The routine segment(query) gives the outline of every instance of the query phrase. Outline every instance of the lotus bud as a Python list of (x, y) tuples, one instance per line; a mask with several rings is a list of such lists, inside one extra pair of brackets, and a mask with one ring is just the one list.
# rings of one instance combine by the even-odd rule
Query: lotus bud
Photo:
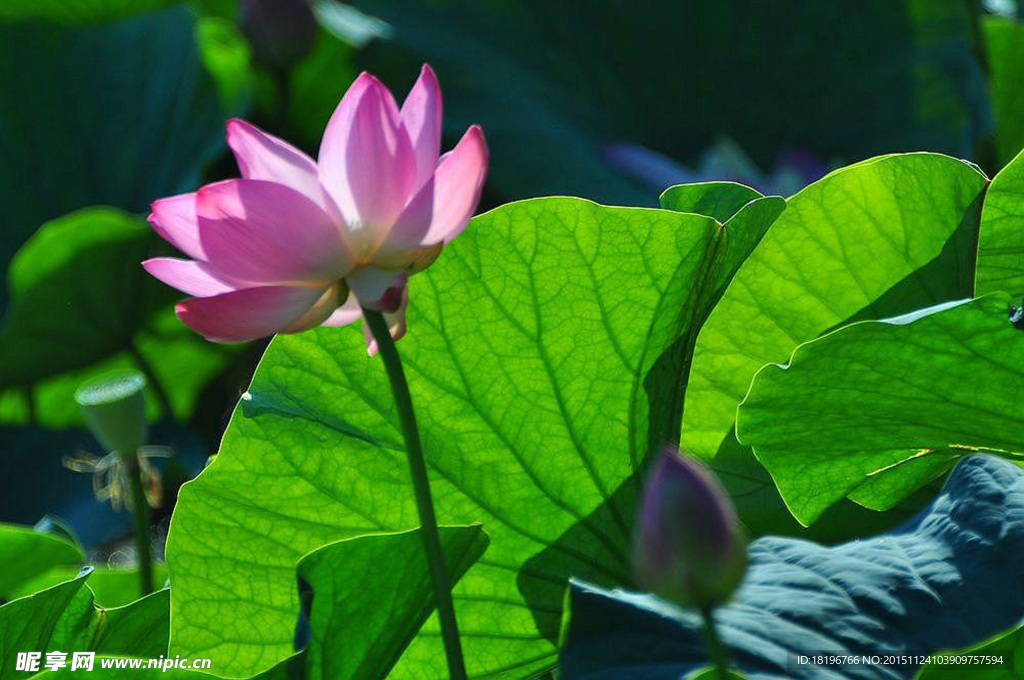
[(726, 601), (740, 584), (746, 570), (746, 546), (734, 509), (727, 495), (709, 471), (696, 462), (670, 449), (663, 452), (650, 474), (641, 504), (634, 550), (634, 571), (641, 586), (679, 605), (707, 610)]
[(317, 32), (317, 23), (313, 12), (306, 0), (242, 0), (240, 22), (242, 31), (250, 43), (255, 62), (272, 71), (285, 72), (289, 70), (305, 57), (311, 51)]
[(90, 430), (106, 451), (133, 455), (145, 442), (147, 435), (144, 392), (147, 380), (140, 372), (129, 371), (89, 380), (76, 390), (75, 399), (81, 408)]

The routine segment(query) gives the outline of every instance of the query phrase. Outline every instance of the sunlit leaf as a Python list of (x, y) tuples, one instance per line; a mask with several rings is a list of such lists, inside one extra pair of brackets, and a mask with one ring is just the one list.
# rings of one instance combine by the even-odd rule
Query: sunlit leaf
[(977, 290), (979, 294), (1002, 291), (1018, 297), (1024, 296), (1024, 150), (993, 178), (987, 193), (982, 212), (978, 249)]
[(10, 599), (27, 582), (31, 581), (38, 573), (58, 565), (76, 565), (81, 563), (85, 558), (81, 548), (68, 540), (50, 533), (46, 533), (27, 527), (8, 524), (0, 524), (0, 598)]
[(122, 607), (105, 609), (94, 606), (92, 593), (85, 584), (90, 571), (86, 570), (73, 579), (26, 597), (14, 600), (0, 607), (0, 652), (7, 668), (18, 652), (33, 651), (91, 651), (109, 655), (129, 654), (144, 657), (154, 657), (166, 654), (168, 634), (168, 590), (162, 590)]
[[(427, 272), (412, 279), (408, 335), (399, 343), (417, 407), (441, 523), (482, 522), (491, 540), (487, 553), (455, 587), (456, 605), (471, 672), (527, 675), (552, 666), (564, 586), (571, 573), (618, 585), (629, 581), (626, 557), (637, 486), (636, 474), (648, 451), (678, 438), (679, 406), (692, 336), (736, 268), (784, 206), (781, 199), (764, 198), (749, 205), (724, 228), (708, 217), (659, 210), (603, 207), (580, 199), (552, 198), (515, 203), (478, 217)], [(298, 596), (292, 571), (303, 553), (331, 541), (370, 532), (406, 529), (417, 525), (398, 423), (380, 361), (368, 358), (360, 330), (322, 329), (274, 340), (228, 428), (218, 457), (179, 497), (167, 549), (173, 587), (173, 653), (214, 658), (223, 673), (245, 675), (267, 667), (290, 653)], [(436, 629), (430, 621), (393, 671), (394, 677), (434, 673), (443, 660)]]
[(987, 641), (965, 648), (938, 653), (934, 662), (923, 665), (914, 680), (958, 680), (964, 677), (964, 665), (955, 663), (950, 663), (942, 658), (947, 655), (959, 655), (966, 654), (987, 656), (999, 659), (999, 663), (991, 666), (977, 665), (970, 670), (972, 680), (1017, 680), (1024, 675), (1024, 623), (1006, 632), (995, 636)]
[[(797, 348), (787, 365), (768, 365), (757, 374), (739, 410), (737, 433), (770, 472), (792, 513), (804, 524), (813, 522), (822, 511), (873, 476), (884, 473), (894, 484), (903, 477), (897, 464), (941, 451), (945, 467), (950, 466), (949, 448), (964, 456), (981, 448), (1024, 459), (1024, 333), (1010, 323), (1010, 299), (1004, 295), (993, 295), (968, 302), (948, 304), (893, 319), (853, 324)], [(914, 486), (912, 475), (902, 483)]]
[(977, 232), (985, 179), (972, 165), (936, 154), (911, 154), (877, 158), (838, 170), (787, 200), (787, 207), (749, 259), (745, 262), (698, 336), (681, 430), (683, 449), (713, 464), (736, 500), (744, 520), (755, 534), (789, 531), (787, 514), (764, 471), (736, 441), (733, 432), (736, 410), (757, 370), (767, 363), (785, 361), (796, 346), (838, 326), (859, 319), (884, 318), (972, 294)]
[[(434, 597), (419, 529), (395, 534), (377, 534), (340, 541), (321, 548), (302, 558), (298, 565), (298, 575), (312, 588), (313, 596), (309, 620), (311, 639), (306, 653), (308, 678), (329, 680), (335, 678), (375, 680), (386, 676), (434, 609)], [(484, 554), (488, 539), (479, 526), (466, 527), (441, 527), (441, 541), (452, 582), (456, 582)]]
[[(118, 567), (103, 565), (95, 565), (87, 583), (94, 596), (96, 605), (107, 608), (124, 606), (142, 597), (139, 572), (136, 567)], [(10, 598), (22, 597), (73, 579), (81, 569), (81, 566), (60, 566), (46, 571), (38, 570), (32, 579), (24, 583)], [(153, 581), (156, 586), (161, 586), (167, 581), (167, 568), (162, 562), (154, 563)]]
[(660, 196), (660, 204), (662, 208), (683, 212), (691, 212), (712, 217), (721, 222), (725, 222), (749, 202), (761, 196), (759, 192), (745, 185), (733, 182), (704, 182), (678, 185), (666, 189)]

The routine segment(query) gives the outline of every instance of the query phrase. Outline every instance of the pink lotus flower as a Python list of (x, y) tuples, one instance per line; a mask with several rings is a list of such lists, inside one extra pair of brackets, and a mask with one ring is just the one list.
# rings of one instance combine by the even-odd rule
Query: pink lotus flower
[[(461, 232), (477, 207), (489, 159), (482, 129), (472, 125), (453, 150), (439, 157), (442, 115), (441, 92), (434, 72), (426, 65), (400, 110), (387, 87), (365, 72), (348, 89), (327, 126), (316, 161), (292, 146), (239, 119), (228, 121), (227, 138), (243, 177), (203, 186), (198, 192), (155, 201), (149, 220), (157, 233), (193, 259), (155, 258), (142, 263), (151, 275), (193, 297), (177, 305), (176, 312), (185, 323), (213, 342), (242, 342), (277, 333), (299, 332), (319, 325), (340, 326), (359, 320), (362, 306), (385, 312), (395, 339), (404, 334), (408, 276), (430, 265), (445, 244)], [(371, 354), (376, 347), (367, 336)]]

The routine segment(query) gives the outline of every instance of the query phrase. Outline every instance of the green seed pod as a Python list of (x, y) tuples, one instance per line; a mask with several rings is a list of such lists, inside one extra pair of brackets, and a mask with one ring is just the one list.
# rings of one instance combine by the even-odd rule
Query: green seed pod
[(124, 454), (133, 453), (146, 442), (147, 432), (144, 392), (146, 381), (144, 375), (135, 371), (126, 371), (96, 378), (81, 385), (75, 393), (75, 399), (81, 408), (90, 430), (105, 450)]

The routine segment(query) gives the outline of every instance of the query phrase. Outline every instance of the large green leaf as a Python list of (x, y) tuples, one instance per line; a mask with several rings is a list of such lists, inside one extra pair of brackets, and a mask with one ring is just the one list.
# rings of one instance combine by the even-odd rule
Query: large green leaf
[(104, 609), (94, 606), (92, 593), (86, 585), (89, 571), (85, 570), (75, 578), (29, 596), (12, 601), (0, 607), (0, 653), (4, 662), (0, 666), (0, 678), (17, 677), (12, 665), (17, 652), (36, 651), (94, 651), (101, 654), (129, 654), (144, 657), (155, 657), (166, 654), (168, 635), (168, 590), (159, 591), (123, 607)]
[(445, 89), (447, 132), (454, 134), (473, 122), (483, 124), (496, 160), (488, 183), (507, 199), (552, 194), (580, 195), (602, 201), (633, 204), (650, 200), (604, 159), (605, 144), (626, 139), (689, 163), (720, 134), (734, 138), (764, 169), (773, 165), (782, 151), (798, 147), (823, 157), (858, 160), (877, 153), (931, 149), (969, 158), (978, 139), (990, 132), (991, 116), (984, 78), (973, 52), (971, 13), (962, 0), (875, 0), (858, 4), (855, 12), (842, 3), (807, 3), (800, 0), (720, 0), (709, 2), (594, 3), (535, 0), (514, 2), (357, 0), (348, 3), (387, 22), (389, 33), (379, 48), (361, 56), (373, 72), (395, 72), (388, 82), (409, 82), (422, 60), (436, 66)]
[(16, 250), (41, 223), (82, 207), (103, 204), (143, 213), (153, 199), (195, 188), (204, 163), (223, 146), (225, 113), (219, 103), (215, 83), (203, 69), (194, 38), (194, 18), (186, 9), (176, 8), (110, 24), (84, 27), (34, 23), (0, 24), (0, 145), (5, 156), (0, 168), (0, 270)]
[(72, 393), (88, 376), (118, 367), (138, 365), (141, 357), (165, 389), (177, 416), (190, 416), (196, 397), (209, 379), (224, 367), (230, 354), (182, 328), (170, 308), (177, 294), (145, 274), (139, 262), (156, 252), (157, 240), (143, 220), (112, 208), (82, 209), (44, 225), (17, 254), (9, 272), (11, 303), (0, 330), (0, 389), (7, 391), (0, 403), (0, 419), (6, 422), (25, 422), (24, 388), (33, 387), (38, 420), (54, 427), (81, 422)]
[[(306, 655), (308, 678), (329, 680), (336, 678), (375, 680), (386, 676), (435, 608), (433, 592), (419, 529), (400, 533), (369, 535), (341, 541), (321, 548), (302, 558), (298, 565), (298, 574), (313, 590), (313, 599), (309, 617), (311, 636)], [(488, 539), (479, 526), (441, 528), (441, 541), (452, 582), (456, 583), (486, 550)], [(435, 621), (428, 627), (431, 635), (439, 634)]]
[(1015, 296), (1024, 296), (1024, 151), (1022, 151), (996, 175), (988, 189), (982, 211), (978, 250), (977, 281), (977, 294), (983, 294), (996, 291), (1003, 291)]
[(0, 524), (0, 598), (9, 598), (17, 593), (21, 586), (32, 579), (39, 573), (59, 565), (80, 564), (85, 558), (81, 548), (68, 540), (53, 534), (37, 531), (30, 527), (7, 524)]
[[(796, 655), (829, 654), (840, 656), (907, 655), (921, 658), (933, 652), (975, 644), (1020, 622), (1024, 611), (1024, 588), (1018, 568), (1024, 558), (1024, 470), (993, 457), (976, 456), (962, 462), (939, 497), (919, 516), (892, 532), (830, 548), (799, 540), (771, 537), (757, 540), (749, 546), (750, 568), (733, 602), (716, 609), (718, 631), (736, 666), (752, 679), (908, 678), (920, 662), (912, 662), (899, 667), (874, 665), (798, 665)], [(688, 677), (707, 664), (700, 616), (695, 611), (680, 609), (652, 595), (599, 589), (576, 581), (569, 592), (569, 617), (562, 653), (562, 677), (568, 680), (656, 679)], [(956, 677), (974, 677), (974, 667), (966, 674), (963, 666)]]
[(982, 23), (989, 67), (992, 103), (996, 120), (996, 149), (999, 162), (1006, 163), (1020, 152), (1024, 144), (1024, 90), (1020, 87), (1021, 71), (1024, 67), (1024, 24), (1018, 19), (986, 16)]
[[(757, 374), (739, 410), (737, 433), (770, 472), (793, 515), (804, 524), (814, 521), (824, 509), (862, 484), (866, 479), (883, 472), (897, 484), (902, 471), (892, 466), (951, 447), (968, 453), (979, 448), (1024, 455), (1024, 333), (1011, 324), (1009, 297), (994, 295), (962, 303), (951, 303), (898, 318), (852, 324), (798, 348), (787, 365), (768, 365)], [(904, 483), (912, 487), (915, 479), (911, 474)]]
[[(736, 267), (782, 208), (782, 199), (765, 198), (751, 204), (723, 229), (712, 218), (660, 210), (604, 207), (580, 199), (552, 198), (514, 203), (477, 218), (425, 274), (412, 278), (408, 336), (400, 343), (424, 439), (440, 519), (444, 524), (483, 522), (491, 541), (487, 554), (456, 587), (456, 603), (471, 672), (525, 676), (553, 665), (562, 591), (569, 574), (587, 574), (599, 582), (624, 583), (630, 578), (626, 560), (637, 482), (633, 477), (649, 450), (677, 438), (682, 384), (693, 334)], [(172, 585), (174, 654), (212, 657), (225, 674), (246, 674), (265, 668), (290, 653), (295, 607), (294, 563), (307, 551), (339, 538), (417, 525), (398, 422), (380, 361), (368, 358), (359, 330), (321, 329), (274, 340), (227, 430), (217, 459), (180, 493), (167, 548)], [(437, 636), (420, 636), (403, 657), (394, 675), (433, 674), (442, 662)]]
[(975, 245), (985, 179), (972, 165), (936, 154), (886, 156), (838, 170), (787, 200), (787, 207), (751, 257), (744, 263), (701, 331), (697, 341), (683, 419), (682, 444), (687, 451), (712, 463), (736, 500), (744, 520), (755, 533), (780, 532), (785, 511), (778, 504), (769, 478), (733, 436), (736, 409), (757, 370), (767, 363), (785, 361), (797, 345), (852, 320), (892, 316), (944, 301), (969, 296), (973, 291)]

